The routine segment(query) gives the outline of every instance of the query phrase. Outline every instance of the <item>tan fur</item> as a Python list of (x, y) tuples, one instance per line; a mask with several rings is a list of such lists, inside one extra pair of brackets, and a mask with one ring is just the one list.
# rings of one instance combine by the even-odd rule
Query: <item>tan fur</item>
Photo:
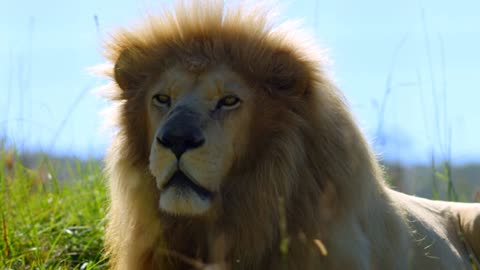
[[(150, 18), (139, 29), (118, 31), (107, 48), (108, 59), (116, 66), (107, 72), (116, 82), (108, 91), (108, 97), (116, 103), (114, 120), (118, 129), (106, 158), (110, 186), (111, 202), (106, 238), (106, 247), (112, 269), (189, 269), (216, 265), (227, 269), (473, 269), (469, 255), (480, 256), (480, 205), (438, 202), (413, 197), (390, 190), (384, 183), (381, 169), (369, 146), (354, 122), (341, 94), (324, 73), (318, 50), (286, 23), (273, 29), (267, 19), (269, 14), (259, 9), (248, 10), (240, 7), (228, 10), (219, 2), (194, 2), (190, 5), (178, 5), (173, 13), (166, 12), (158, 18)], [(150, 104), (152, 95), (159, 92), (175, 97), (174, 102), (195, 108), (204, 124), (205, 146), (185, 153), (180, 162), (199, 184), (215, 192), (215, 196), (205, 213), (197, 215), (195, 205), (165, 207), (177, 215), (159, 209), (162, 186), (175, 159), (169, 150), (155, 144), (155, 137), (169, 115), (167, 110), (158, 110)], [(214, 103), (231, 89), (244, 100), (239, 107), (218, 119), (208, 114)]]

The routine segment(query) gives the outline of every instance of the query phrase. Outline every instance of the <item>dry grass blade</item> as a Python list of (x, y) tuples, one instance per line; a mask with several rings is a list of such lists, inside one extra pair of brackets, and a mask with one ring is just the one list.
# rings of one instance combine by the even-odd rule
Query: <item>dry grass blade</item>
[(326, 247), (322, 241), (318, 239), (316, 239), (313, 241), (319, 250), (321, 254), (321, 255), (326, 256), (328, 255), (328, 249), (327, 251)]

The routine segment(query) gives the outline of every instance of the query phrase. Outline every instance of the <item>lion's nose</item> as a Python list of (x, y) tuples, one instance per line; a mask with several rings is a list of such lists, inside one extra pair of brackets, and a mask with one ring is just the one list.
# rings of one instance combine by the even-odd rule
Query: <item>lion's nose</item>
[(179, 114), (173, 116), (165, 125), (157, 136), (156, 139), (158, 143), (167, 148), (168, 148), (176, 155), (177, 159), (180, 159), (181, 155), (188, 150), (194, 149), (199, 147), (203, 144), (205, 140), (200, 129), (195, 122), (185, 121), (186, 120), (193, 120), (183, 115)]
[(203, 137), (195, 133), (185, 133), (167, 132), (160, 137), (157, 137), (157, 142), (163, 146), (170, 149), (174, 153), (178, 160), (182, 154), (188, 150), (200, 147), (205, 141)]

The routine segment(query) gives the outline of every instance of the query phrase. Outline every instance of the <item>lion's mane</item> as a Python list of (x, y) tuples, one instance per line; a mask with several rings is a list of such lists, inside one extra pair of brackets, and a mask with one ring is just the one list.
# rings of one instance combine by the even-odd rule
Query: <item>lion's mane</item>
[[(190, 5), (178, 5), (173, 13), (167, 11), (160, 17), (149, 18), (146, 23), (135, 29), (119, 31), (107, 46), (107, 58), (114, 64), (108, 73), (114, 80), (106, 95), (115, 103), (111, 119), (115, 119), (117, 130), (106, 157), (111, 201), (105, 246), (113, 269), (187, 269), (198, 260), (204, 263), (222, 263), (234, 269), (309, 269), (322, 266), (337, 269), (371, 269), (374, 256), (377, 269), (393, 269), (407, 263), (398, 257), (399, 250), (409, 250), (408, 226), (404, 220), (404, 210), (397, 208), (383, 181), (382, 172), (374, 155), (354, 122), (342, 95), (325, 75), (321, 52), (288, 23), (273, 28), (268, 20), (269, 15), (261, 10), (240, 8), (227, 10), (222, 4), (211, 2), (206, 3), (196, 2)], [(248, 139), (244, 151), (240, 153), (222, 186), (219, 203), (221, 211), (213, 219), (172, 217), (158, 212), (159, 193), (148, 170), (149, 143), (146, 132), (148, 128), (143, 100), (142, 78), (153, 72), (159, 72), (177, 60), (193, 67), (197, 65), (227, 65), (246, 79), (254, 90), (260, 93), (252, 122), (244, 134)], [(322, 260), (334, 255), (334, 261)]]

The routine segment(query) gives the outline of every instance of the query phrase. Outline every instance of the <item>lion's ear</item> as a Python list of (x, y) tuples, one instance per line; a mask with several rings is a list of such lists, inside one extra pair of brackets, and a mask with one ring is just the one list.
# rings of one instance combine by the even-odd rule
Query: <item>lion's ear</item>
[(289, 94), (304, 94), (308, 81), (308, 76), (307, 67), (297, 59), (294, 56), (291, 52), (278, 52), (273, 54), (266, 80), (267, 88), (273, 91), (281, 92)]
[(141, 67), (143, 65), (138, 64), (143, 62), (141, 53), (133, 48), (127, 48), (122, 51), (115, 64), (114, 69), (114, 79), (121, 89), (125, 91), (136, 89), (140, 87), (145, 80), (147, 76)]

